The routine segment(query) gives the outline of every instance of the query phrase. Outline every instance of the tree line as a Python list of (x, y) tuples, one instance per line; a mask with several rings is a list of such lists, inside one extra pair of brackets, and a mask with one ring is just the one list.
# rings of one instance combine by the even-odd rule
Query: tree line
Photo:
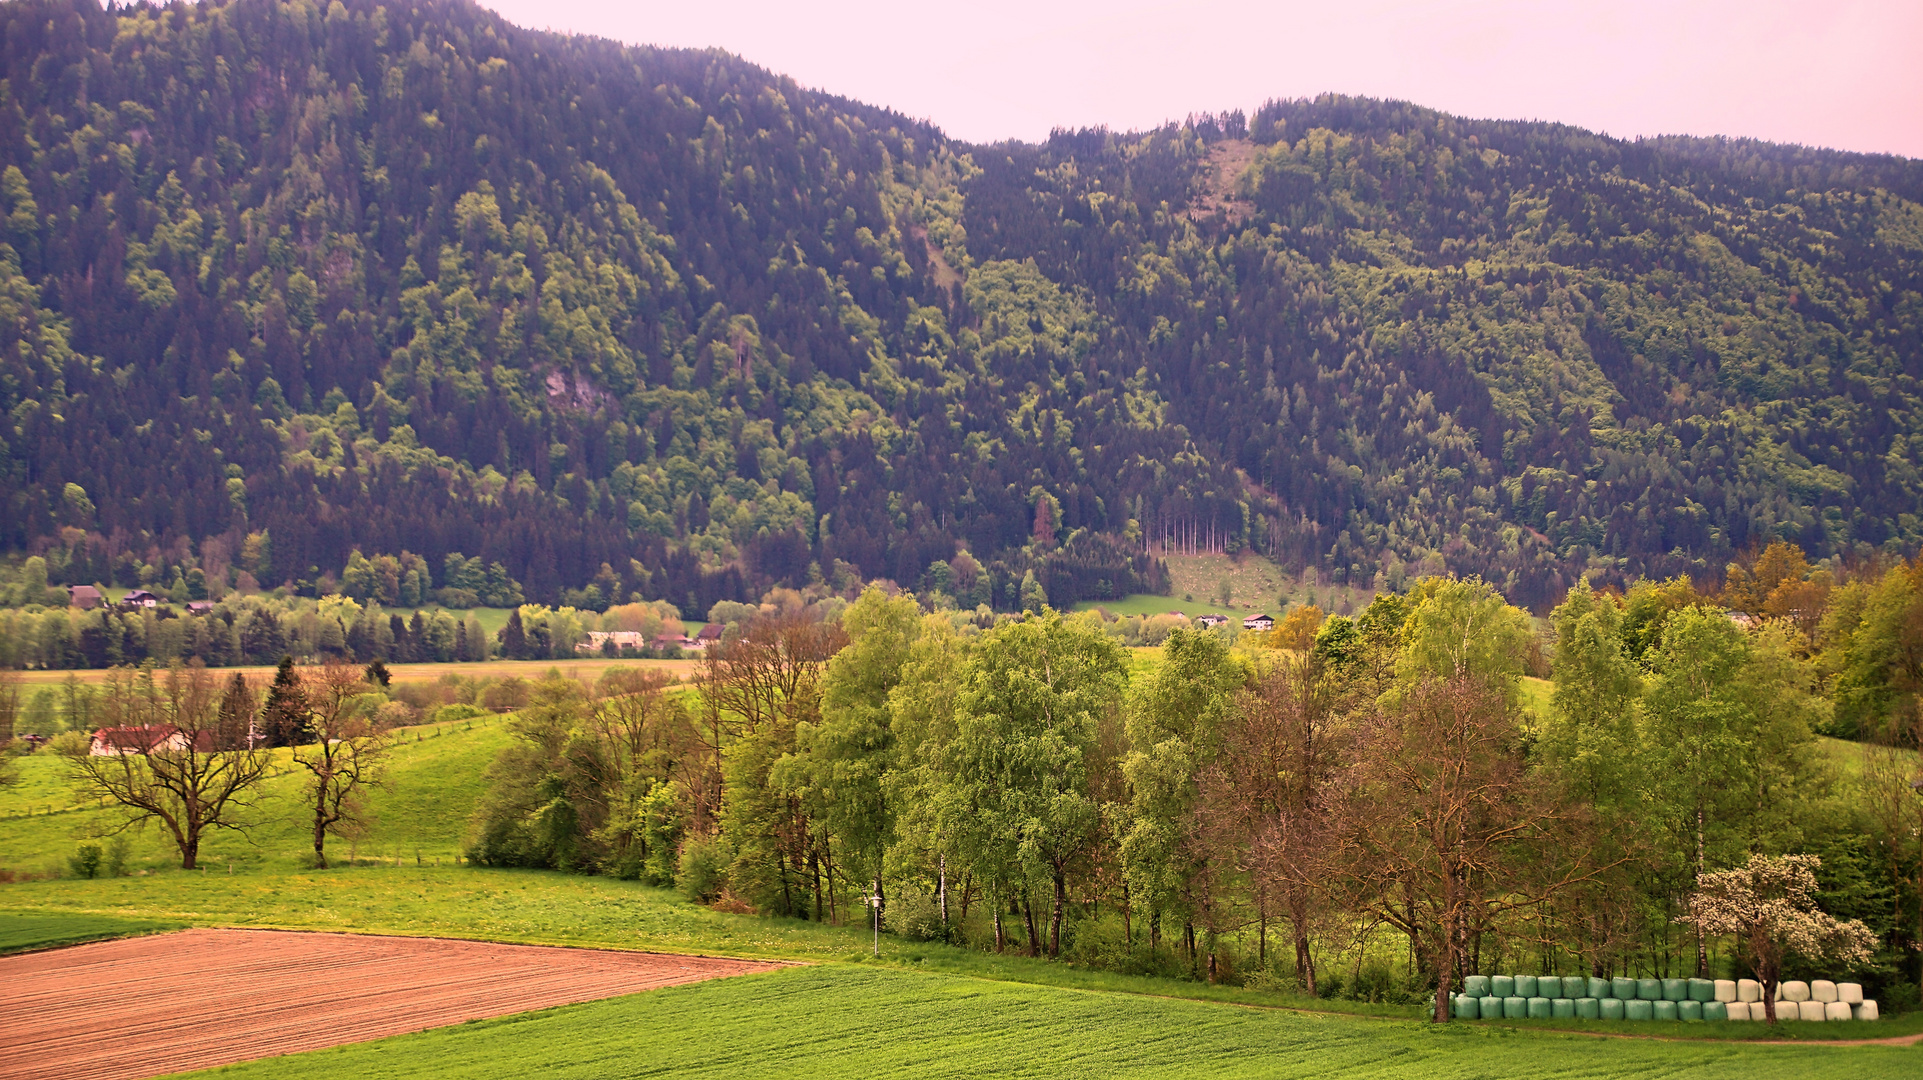
[[(926, 613), (912, 598), (869, 589), (833, 621), (800, 610), (769, 613), (734, 632), (687, 689), (650, 679), (626, 695), (597, 698), (552, 682), (512, 721), (518, 740), (494, 766), (469, 853), (476, 862), (637, 876), (728, 909), (840, 922), (876, 897), (893, 932), (1124, 969), (1438, 1004), (1465, 973), (1528, 968), (1549, 973), (1793, 977), (1843, 962), (1896, 1006), (1915, 1001), (1923, 893), (1922, 807), (1913, 794), (1916, 684), (1901, 684), (1866, 746), (1822, 742), (1841, 700), (1808, 638), (1786, 617), (1737, 618), (1680, 582), (1642, 582), (1626, 593), (1578, 584), (1554, 610), (1548, 699), (1527, 706), (1523, 667), (1538, 633), (1492, 586), (1474, 579), (1427, 578), (1350, 616), (1291, 620), (1255, 648), (1201, 628), (1175, 628), (1152, 665), (1133, 660), (1093, 616), (1043, 611), (983, 628)], [(1718, 875), (1786, 854), (1804, 858), (1845, 938), (1874, 948), (1776, 953), (1730, 927)], [(1865, 590), (1907, 581), (1913, 619), (1919, 566), (1905, 563)]]

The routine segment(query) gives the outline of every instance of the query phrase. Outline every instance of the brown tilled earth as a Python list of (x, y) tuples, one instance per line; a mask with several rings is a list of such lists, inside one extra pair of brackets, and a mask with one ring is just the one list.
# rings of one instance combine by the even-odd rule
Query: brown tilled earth
[(771, 964), (700, 957), (426, 939), (264, 931), (201, 929), (0, 958), (0, 1076), (13, 1080), (127, 1080), (378, 1038), (476, 1019), (574, 1003), (780, 966)]

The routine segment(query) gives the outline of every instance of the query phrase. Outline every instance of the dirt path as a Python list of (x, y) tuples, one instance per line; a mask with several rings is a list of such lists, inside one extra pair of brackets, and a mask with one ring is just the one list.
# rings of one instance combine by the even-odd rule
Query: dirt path
[(711, 958), (446, 940), (264, 931), (199, 929), (0, 958), (0, 1075), (12, 1080), (129, 1080), (401, 1034), (460, 1022), (576, 1003), (717, 977), (771, 969), (781, 965)]

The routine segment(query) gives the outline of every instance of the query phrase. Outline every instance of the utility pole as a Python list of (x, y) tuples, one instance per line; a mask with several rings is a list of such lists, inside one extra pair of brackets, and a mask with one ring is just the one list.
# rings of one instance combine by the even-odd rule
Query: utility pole
[(879, 936), (880, 922), (883, 899), (878, 888), (867, 900), (872, 909), (873, 931), (873, 954), (875, 958), (879, 959)]

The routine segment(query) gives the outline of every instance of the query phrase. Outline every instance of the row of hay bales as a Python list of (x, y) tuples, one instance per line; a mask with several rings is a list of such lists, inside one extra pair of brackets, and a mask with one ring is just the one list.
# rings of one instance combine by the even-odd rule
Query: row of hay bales
[[(1471, 975), (1453, 1001), (1454, 1016), (1466, 1019), (1533, 1019), (1566, 1018), (1617, 1020), (1701, 1020), (1705, 1021), (1766, 1020), (1762, 986), (1756, 980), (1647, 979), (1505, 975), (1487, 976)], [(1816, 1021), (1875, 1020), (1880, 1018), (1876, 1001), (1864, 999), (1860, 983), (1792, 980), (1780, 983), (1776, 993), (1778, 1019)]]

